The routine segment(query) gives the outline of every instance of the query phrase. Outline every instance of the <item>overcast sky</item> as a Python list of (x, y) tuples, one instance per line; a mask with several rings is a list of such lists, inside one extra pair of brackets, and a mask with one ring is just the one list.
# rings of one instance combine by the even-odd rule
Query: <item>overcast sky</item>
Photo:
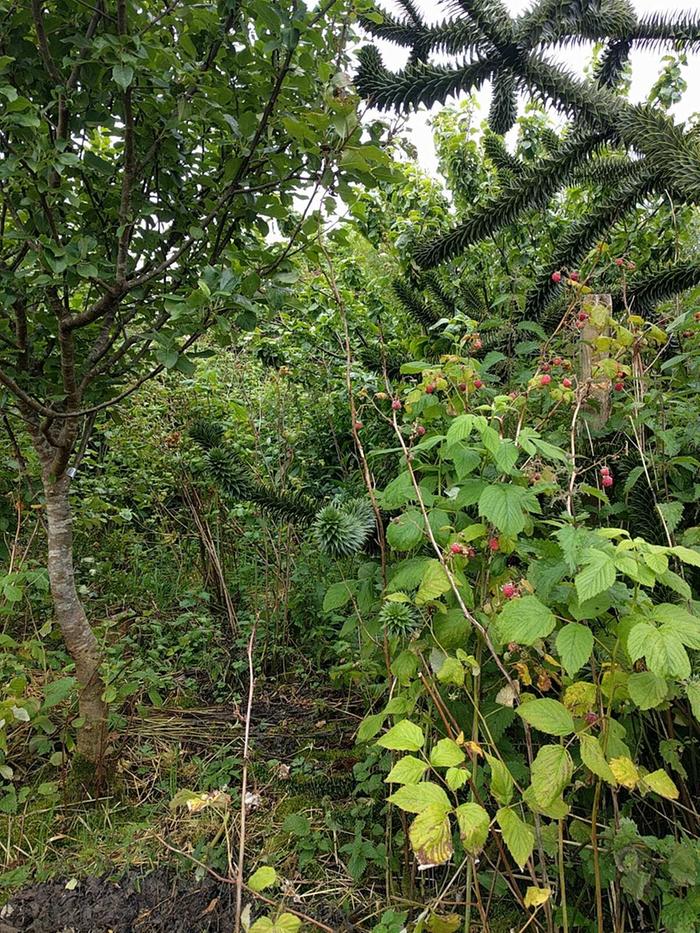
[[(631, 56), (632, 69), (631, 100), (635, 102), (645, 99), (659, 74), (662, 56), (666, 53), (633, 52)], [(430, 113), (424, 109), (411, 115), (408, 122), (411, 139), (417, 147), (420, 165), (431, 174), (436, 174), (437, 163), (429, 125)], [(686, 120), (694, 111), (700, 111), (700, 53), (688, 54), (688, 65), (683, 74), (689, 86), (684, 98), (672, 111), (677, 120)], [(688, 0), (685, 5), (671, 6), (663, 0), (634, 0), (635, 7), (641, 15), (656, 11), (675, 9), (697, 10), (700, 5), (700, 0)], [(571, 70), (581, 74), (590, 57), (592, 45), (576, 48), (570, 48), (558, 59)], [(383, 41), (372, 40), (381, 48), (385, 63), (392, 70), (398, 70), (404, 66), (408, 54), (406, 50)], [(427, 22), (432, 22), (446, 18), (447, 5), (431, 0), (415, 0), (418, 7), (424, 14)], [(483, 118), (487, 117), (490, 98), (490, 87), (486, 85), (478, 95)], [(505, 0), (507, 6), (516, 14), (531, 6), (531, 0)], [(403, 12), (395, 0), (377, 0), (386, 9), (399, 14)]]

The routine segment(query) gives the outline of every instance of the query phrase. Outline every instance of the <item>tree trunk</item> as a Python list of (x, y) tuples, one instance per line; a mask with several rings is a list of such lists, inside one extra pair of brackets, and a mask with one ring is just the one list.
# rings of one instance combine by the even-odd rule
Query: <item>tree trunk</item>
[(107, 705), (102, 697), (106, 687), (99, 672), (100, 654), (98, 642), (91, 628), (76, 588), (74, 572), (72, 518), (69, 494), (71, 478), (66, 474), (56, 480), (45, 473), (43, 477), (48, 532), (48, 571), (55, 612), (68, 651), (75, 664), (77, 678), (80, 688), (79, 713), (83, 723), (77, 734), (77, 755), (74, 761), (75, 775), (89, 787), (94, 788), (100, 784), (107, 733)]

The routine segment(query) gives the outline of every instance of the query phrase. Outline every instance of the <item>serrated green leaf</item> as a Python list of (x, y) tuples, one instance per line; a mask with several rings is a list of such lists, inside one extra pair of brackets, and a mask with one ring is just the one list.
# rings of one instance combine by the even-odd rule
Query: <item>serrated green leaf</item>
[(532, 594), (508, 601), (496, 619), (496, 630), (501, 643), (514, 642), (518, 644), (531, 646), (541, 639), (549, 635), (554, 629), (556, 625), (556, 619), (552, 611)]
[(450, 767), (458, 765), (464, 762), (466, 756), (464, 752), (456, 742), (449, 738), (443, 738), (431, 749), (430, 756), (430, 762), (433, 767)]
[(532, 764), (531, 771), (531, 782), (535, 798), (540, 806), (547, 807), (560, 797), (563, 791), (568, 785), (573, 773), (573, 763), (568, 751), (561, 745), (545, 745), (540, 748)]
[(405, 718), (395, 725), (375, 743), (380, 746), (391, 750), (402, 751), (418, 751), (422, 749), (425, 741), (422, 729)]
[(386, 535), (388, 542), (393, 549), (401, 551), (410, 550), (420, 544), (423, 539), (425, 523), (421, 512), (414, 509), (403, 513), (389, 524)]
[(448, 788), (453, 791), (457, 791), (469, 781), (471, 774), (469, 770), (465, 768), (451, 767), (447, 769), (445, 776), (445, 782)]
[(323, 612), (330, 612), (346, 605), (353, 597), (356, 587), (355, 581), (350, 582), (342, 581), (331, 585), (326, 592), (323, 602)]
[(444, 790), (438, 785), (432, 782), (422, 782), (415, 784), (404, 784), (386, 799), (406, 812), (419, 813), (428, 806), (439, 806), (443, 808), (443, 812), (450, 812), (451, 804)]
[(514, 788), (514, 782), (509, 770), (503, 762), (487, 753), (485, 757), (491, 771), (490, 790), (491, 794), (497, 802), (503, 806), (507, 806), (512, 801)]
[(394, 783), (403, 785), (412, 784), (417, 784), (422, 778), (429, 765), (424, 761), (409, 755), (400, 759), (393, 767), (388, 775), (384, 780), (388, 783)]
[(666, 680), (651, 671), (646, 671), (637, 673), (633, 673), (628, 677), (627, 686), (629, 696), (639, 709), (646, 710), (659, 706), (666, 698), (668, 691)]
[(558, 633), (556, 639), (556, 645), (562, 665), (571, 677), (584, 666), (590, 658), (593, 646), (593, 635), (590, 628), (577, 622), (571, 622), (564, 626)]
[(517, 710), (518, 714), (531, 726), (547, 734), (561, 736), (570, 735), (575, 728), (573, 717), (567, 708), (561, 702), (548, 698), (543, 698), (521, 703)]
[(415, 600), (416, 605), (420, 606), (438, 599), (452, 588), (444, 568), (438, 559), (431, 559), (426, 568), (416, 595)]
[(480, 495), (478, 505), (479, 515), (491, 523), (501, 532), (510, 537), (515, 537), (524, 530), (526, 522), (524, 506), (527, 491), (521, 487), (508, 484), (488, 485)]
[(607, 590), (614, 584), (616, 577), (616, 571), (615, 564), (611, 556), (600, 550), (589, 549), (584, 556), (585, 566), (576, 576), (574, 581), (579, 601), (584, 602)]
[(522, 870), (530, 857), (534, 847), (534, 830), (516, 814), (514, 810), (503, 808), (496, 812), (496, 821), (501, 829), (504, 842), (517, 865)]

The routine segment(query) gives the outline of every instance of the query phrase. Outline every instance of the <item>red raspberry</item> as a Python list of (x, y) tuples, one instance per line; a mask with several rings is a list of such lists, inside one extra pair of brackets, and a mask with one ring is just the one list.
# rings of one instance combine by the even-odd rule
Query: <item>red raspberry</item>
[(455, 542), (450, 545), (450, 550), (452, 554), (462, 554), (463, 549), (461, 544)]
[(566, 378), (562, 379), (562, 383), (561, 383), (563, 387), (568, 389), (572, 387), (573, 383), (568, 377), (564, 377)]
[(483, 387), (484, 384), (482, 380), (478, 379), (474, 380), (474, 385), (475, 389), (479, 389)]
[(578, 315), (578, 320), (580, 321), (584, 321), (588, 320), (588, 314), (585, 312), (580, 312)]
[(425, 390), (426, 394), (432, 394), (435, 392), (436, 388), (435, 384), (430, 384), (426, 385)]
[(360, 421), (356, 421), (354, 424), (355, 429), (359, 431), (363, 427), (363, 423)]
[(563, 361), (561, 357), (555, 357), (552, 362), (553, 362), (553, 365), (557, 366), (561, 366), (563, 362)]
[(402, 404), (400, 400), (396, 399), (392, 401), (392, 410), (396, 411), (401, 410), (402, 406)]
[(561, 272), (558, 271), (554, 271), (551, 276), (551, 280), (556, 284), (560, 282), (562, 277)]
[(488, 545), (489, 549), (493, 552), (497, 552), (500, 547), (500, 542), (498, 537), (493, 536), (488, 539)]
[(477, 338), (473, 342), (473, 349), (477, 350), (481, 349), (483, 345), (481, 340)]
[(598, 722), (598, 717), (596, 713), (590, 710), (584, 717), (587, 724), (593, 725)]
[(541, 385), (545, 386), (552, 382), (552, 378), (549, 374), (545, 374), (540, 377), (540, 381)]
[(612, 487), (614, 482), (613, 477), (609, 475), (604, 475), (602, 478), (602, 485), (607, 488)]
[(624, 384), (621, 382), (616, 382), (614, 385), (614, 390), (618, 392), (623, 391), (624, 389)]
[(507, 647), (509, 652), (511, 653), (515, 653), (519, 651), (520, 650), (520, 646), (516, 643), (512, 642), (509, 642)]
[(458, 388), (460, 392), (466, 392), (468, 387), (466, 383), (462, 382), (458, 384)]
[(415, 433), (417, 436), (422, 437), (426, 432), (426, 428), (422, 425), (417, 425), (415, 429)]
[(578, 282), (580, 279), (580, 275), (578, 271), (574, 271), (570, 273), (569, 277), (571, 281)]
[(619, 267), (621, 267), (625, 265), (625, 260), (622, 258), (616, 258), (615, 261), (615, 265)]
[(600, 468), (600, 473), (603, 477), (604, 476), (610, 475), (610, 468), (605, 465)]
[(504, 596), (509, 599), (513, 598), (517, 593), (517, 587), (511, 582), (509, 582), (504, 584), (501, 588), (501, 590)]

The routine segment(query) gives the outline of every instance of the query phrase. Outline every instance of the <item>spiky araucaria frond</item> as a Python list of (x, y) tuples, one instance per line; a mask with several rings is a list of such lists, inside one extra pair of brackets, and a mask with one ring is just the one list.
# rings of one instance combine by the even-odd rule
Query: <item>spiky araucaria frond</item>
[(247, 498), (250, 488), (250, 482), (245, 470), (241, 464), (237, 462), (232, 451), (226, 447), (216, 446), (208, 450), (205, 459), (207, 470), (216, 483), (226, 494), (239, 499)]
[(420, 621), (417, 611), (408, 603), (387, 600), (383, 604), (378, 616), (378, 621), (391, 637), (403, 638), (411, 636), (418, 628)]
[(488, 120), (489, 126), (493, 133), (500, 135), (504, 135), (511, 129), (517, 117), (517, 102), (516, 85), (514, 77), (510, 72), (504, 70), (497, 75), (493, 83), (492, 94)]
[(457, 69), (420, 63), (412, 65), (400, 72), (392, 73), (386, 69), (376, 48), (367, 45), (358, 52), (360, 67), (356, 80), (356, 84), (361, 95), (379, 109), (399, 108), (404, 109), (424, 103), (444, 102), (450, 95), (477, 89), (494, 74), (498, 67), (497, 62), (481, 59)]
[(643, 315), (649, 312), (660, 303), (682, 292), (700, 285), (700, 261), (696, 259), (677, 263), (667, 268), (657, 270), (635, 280), (627, 286), (625, 295), (617, 294), (613, 297), (614, 310), (621, 311), (627, 308), (633, 313)]
[(205, 450), (220, 446), (224, 435), (224, 429), (222, 425), (204, 418), (197, 418), (190, 426), (188, 430), (189, 435), (199, 446)]
[(331, 504), (322, 508), (317, 514), (313, 523), (313, 534), (316, 542), (323, 552), (332, 557), (339, 558), (349, 556), (356, 553), (362, 549), (369, 535), (367, 524), (362, 519), (336, 504)]
[(536, 320), (553, 298), (561, 292), (561, 286), (552, 282), (551, 274), (554, 269), (573, 269), (596, 243), (601, 240), (613, 225), (656, 189), (659, 182), (657, 175), (643, 162), (630, 167), (626, 184), (604, 199), (582, 217), (571, 225), (556, 244), (550, 262), (541, 272), (535, 287), (527, 299), (527, 314)]
[(371, 501), (367, 498), (354, 498), (343, 503), (341, 508), (349, 515), (364, 529), (367, 536), (373, 533), (376, 528), (376, 516)]
[(671, 44), (679, 43), (687, 51), (697, 50), (700, 46), (700, 12), (670, 13), (652, 13), (640, 18), (638, 25), (629, 37), (636, 49), (657, 50)]
[(529, 210), (543, 209), (556, 192), (569, 178), (572, 172), (582, 164), (607, 140), (603, 131), (577, 139), (572, 139), (559, 155), (545, 160), (539, 165), (527, 172), (475, 214), (446, 234), (435, 238), (420, 246), (414, 251), (414, 259), (422, 268), (430, 268), (464, 251), (467, 246), (516, 221), (523, 212)]
[(453, 317), (455, 313), (455, 301), (448, 293), (436, 273), (432, 271), (423, 274), (421, 278), (421, 283), (427, 290), (434, 301), (439, 307), (443, 315), (449, 318)]
[(642, 160), (632, 160), (624, 153), (613, 153), (608, 155), (603, 155), (583, 165), (572, 174), (571, 179), (572, 184), (596, 184), (604, 187), (611, 186), (616, 186), (629, 181), (631, 177), (636, 176), (638, 167)]
[(513, 70), (516, 75), (519, 88), (544, 105), (553, 106), (560, 112), (570, 117), (597, 127), (613, 128), (620, 109), (620, 100), (609, 90), (578, 78), (561, 66), (540, 55), (532, 53), (520, 56)]
[(609, 43), (598, 61), (594, 70), (594, 78), (600, 86), (608, 88), (615, 88), (624, 74), (627, 65), (629, 61), (629, 55), (631, 48), (630, 40), (618, 40)]
[(515, 25), (515, 39), (520, 48), (529, 49), (538, 45), (571, 44), (583, 41), (600, 41), (610, 37), (622, 37), (637, 25), (637, 17), (630, 0), (603, 0), (597, 3), (586, 0), (543, 0), (520, 16)]
[(393, 290), (402, 307), (427, 330), (439, 320), (438, 316), (422, 294), (405, 279), (396, 279), (392, 284)]
[(312, 520), (315, 509), (315, 503), (301, 492), (282, 492), (261, 484), (255, 483), (248, 488), (246, 499), (258, 506), (261, 511), (272, 518), (295, 524), (307, 524)]
[(620, 131), (625, 142), (644, 154), (664, 177), (666, 185), (677, 191), (683, 200), (700, 203), (700, 143), (669, 118), (646, 104), (625, 108), (619, 118)]
[(520, 176), (523, 172), (525, 167), (520, 159), (510, 153), (506, 147), (504, 141), (498, 136), (493, 133), (486, 133), (483, 138), (483, 148), (486, 155), (493, 164), (499, 173), (505, 172), (515, 176)]
[(513, 40), (514, 35), (513, 22), (507, 7), (501, 0), (451, 0), (450, 5), (455, 12), (465, 13), (485, 37), (498, 48), (510, 44)]

